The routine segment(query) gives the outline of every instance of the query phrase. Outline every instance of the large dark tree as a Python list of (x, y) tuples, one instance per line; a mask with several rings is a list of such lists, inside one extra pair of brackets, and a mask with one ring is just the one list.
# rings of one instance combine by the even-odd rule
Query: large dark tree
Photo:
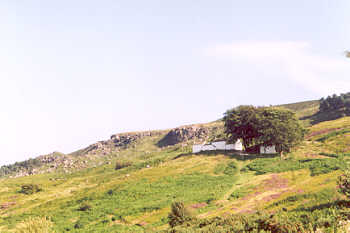
[(302, 126), (297, 118), (296, 119), (295, 113), (289, 110), (280, 108), (262, 108), (258, 110), (260, 118), (258, 129), (259, 135), (259, 141), (265, 146), (270, 146), (274, 145), (278, 153), (282, 156), (283, 152), (290, 152), (292, 148), (296, 146), (302, 142), (304, 138), (306, 131)]
[(269, 107), (239, 106), (239, 107), (229, 110), (224, 114), (225, 132), (228, 138), (228, 141), (233, 142), (239, 139), (241, 139), (245, 148), (256, 145), (275, 146), (277, 151), (282, 156), (283, 152), (288, 152), (302, 141), (306, 132), (292, 111), (286, 109)]
[(246, 149), (254, 144), (259, 135), (258, 130), (258, 123), (257, 108), (253, 106), (240, 106), (229, 110), (224, 114), (225, 132), (228, 138), (228, 142), (234, 142), (241, 138), (243, 144)]

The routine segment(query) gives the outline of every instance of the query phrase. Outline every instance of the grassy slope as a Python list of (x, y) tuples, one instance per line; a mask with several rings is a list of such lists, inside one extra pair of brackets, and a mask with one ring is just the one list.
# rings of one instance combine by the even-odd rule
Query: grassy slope
[[(159, 138), (154, 137), (145, 139), (140, 143), (114, 156), (112, 163), (70, 174), (56, 173), (0, 180), (0, 205), (9, 204), (0, 210), (0, 232), (14, 232), (19, 223), (31, 216), (48, 216), (54, 224), (56, 232), (143, 232), (153, 232), (167, 228), (167, 214), (173, 201), (178, 200), (184, 201), (198, 217), (205, 218), (234, 213), (251, 213), (260, 209), (275, 211), (286, 207), (289, 211), (306, 212), (329, 205), (342, 198), (336, 191), (336, 180), (341, 170), (337, 170), (338, 162), (345, 163), (341, 158), (332, 158), (337, 154), (350, 152), (350, 117), (334, 120), (311, 126), (308, 138), (297, 150), (290, 154), (293, 159), (281, 161), (277, 158), (262, 158), (258, 156), (243, 157), (234, 154), (210, 153), (195, 155), (188, 153), (191, 148), (175, 146), (161, 150), (155, 145)], [(43, 186), (43, 191), (32, 195), (19, 194), (20, 184), (33, 183)], [(114, 164), (116, 160), (129, 160), (133, 162), (133, 166), (114, 171)], [(237, 172), (228, 172), (229, 164), (233, 162), (238, 166)], [(91, 206), (91, 211), (78, 211), (80, 207), (87, 204)], [(318, 166), (319, 161), (326, 162)], [(306, 158), (311, 161), (303, 162)]]

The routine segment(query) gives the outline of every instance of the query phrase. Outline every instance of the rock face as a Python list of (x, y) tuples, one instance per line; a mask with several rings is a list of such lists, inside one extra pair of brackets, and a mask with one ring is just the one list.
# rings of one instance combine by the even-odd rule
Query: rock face
[[(55, 152), (47, 155), (42, 155), (32, 159), (10, 165), (0, 167), (0, 176), (18, 177), (51, 172), (57, 171), (70, 172), (74, 169), (74, 170), (97, 166), (101, 165), (101, 157), (109, 158), (120, 151), (136, 144), (143, 139), (147, 137), (154, 137), (163, 138), (156, 144), (160, 147), (170, 146), (180, 143), (187, 146), (187, 142), (193, 140), (197, 142), (202, 142), (207, 140), (212, 129), (201, 125), (190, 125), (168, 130), (146, 131), (115, 134), (113, 135), (107, 140), (97, 142), (81, 150), (68, 154), (64, 154), (59, 152)], [(156, 149), (161, 151), (161, 148)]]
[(146, 137), (152, 136), (156, 136), (157, 134), (157, 133), (149, 131), (143, 131), (145, 132), (128, 133), (124, 133), (112, 135), (110, 139), (116, 147), (123, 147), (135, 142), (139, 139)]
[(146, 137), (157, 136), (164, 134), (164, 131), (144, 131), (140, 132), (134, 132), (115, 134), (111, 136), (109, 140), (101, 141), (100, 141), (89, 146), (77, 152), (72, 153), (72, 155), (78, 156), (87, 155), (93, 155), (104, 156), (114, 152), (117, 152), (122, 149), (125, 149), (132, 144)]
[(158, 143), (157, 145), (161, 147), (169, 146), (174, 145), (179, 143), (183, 143), (192, 140), (205, 141), (209, 136), (209, 128), (197, 126), (183, 126), (185, 127), (181, 127), (170, 130), (168, 134), (163, 137)]

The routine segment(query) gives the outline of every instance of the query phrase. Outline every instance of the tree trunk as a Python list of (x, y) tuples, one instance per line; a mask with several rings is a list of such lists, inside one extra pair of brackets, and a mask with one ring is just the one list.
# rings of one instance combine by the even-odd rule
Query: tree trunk
[(281, 151), (279, 152), (281, 160), (284, 159), (283, 151)]

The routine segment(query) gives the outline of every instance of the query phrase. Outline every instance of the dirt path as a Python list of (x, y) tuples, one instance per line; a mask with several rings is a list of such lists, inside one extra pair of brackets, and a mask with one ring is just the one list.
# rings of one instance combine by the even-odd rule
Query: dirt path
[(257, 185), (251, 193), (237, 200), (232, 202), (228, 200), (232, 192), (240, 187), (247, 184), (247, 183), (236, 186), (229, 190), (224, 196), (222, 200), (217, 201), (217, 205), (221, 207), (216, 210), (205, 213), (199, 215), (200, 218), (204, 218), (212, 216), (222, 215), (236, 213), (254, 213), (257, 209), (261, 208), (262, 204), (273, 200), (278, 198), (286, 192), (293, 190), (293, 187), (288, 187), (288, 179), (282, 178), (280, 174), (269, 174), (267, 175), (263, 175), (260, 177), (256, 177), (249, 183), (252, 185)]

